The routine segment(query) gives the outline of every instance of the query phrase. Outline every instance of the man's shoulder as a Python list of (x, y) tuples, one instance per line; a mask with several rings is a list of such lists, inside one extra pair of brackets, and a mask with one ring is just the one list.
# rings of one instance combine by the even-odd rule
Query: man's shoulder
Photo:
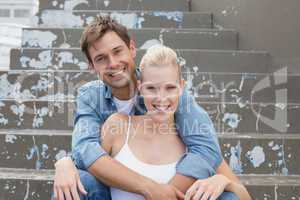
[(105, 88), (105, 84), (100, 80), (94, 80), (96, 81), (91, 81), (86, 83), (78, 88), (78, 95), (80, 95), (78, 96), (85, 95), (92, 94), (90, 95), (96, 94), (100, 95), (103, 94), (104, 96)]

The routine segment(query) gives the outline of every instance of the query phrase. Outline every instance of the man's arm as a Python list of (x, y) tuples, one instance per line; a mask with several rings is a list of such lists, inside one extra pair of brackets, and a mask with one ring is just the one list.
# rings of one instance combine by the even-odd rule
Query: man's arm
[(215, 174), (215, 171), (222, 161), (223, 160), (215, 131), (213, 124), (208, 115), (195, 101), (193, 97), (189, 94), (187, 90), (185, 89), (182, 95), (178, 109), (175, 114), (176, 125), (182, 139), (189, 151), (184, 155), (180, 161), (177, 166), (177, 173), (187, 176), (193, 177), (197, 179), (202, 179), (206, 178)]
[[(108, 185), (123, 189), (127, 191), (142, 194), (147, 200), (166, 199), (176, 199), (176, 195), (180, 195), (175, 190), (169, 186), (158, 184), (145, 177), (144, 177), (129, 169), (117, 161), (112, 159), (100, 145), (100, 133), (99, 131), (104, 121), (100, 114), (96, 109), (98, 105), (94, 104), (92, 100), (97, 97), (88, 94), (88, 90), (84, 90), (78, 95), (77, 102), (77, 111), (75, 121), (75, 127), (72, 139), (72, 152), (74, 161), (77, 167), (88, 171), (100, 180)], [(54, 190), (63, 197), (71, 193), (73, 197), (78, 195), (74, 194), (80, 186), (78, 178), (78, 173), (75, 167), (71, 168), (66, 166), (73, 166), (70, 160), (66, 160), (62, 161), (58, 161), (56, 165), (56, 175), (57, 179), (54, 180)], [(61, 176), (58, 172), (64, 175), (68, 174), (72, 177), (66, 182), (60, 178)]]

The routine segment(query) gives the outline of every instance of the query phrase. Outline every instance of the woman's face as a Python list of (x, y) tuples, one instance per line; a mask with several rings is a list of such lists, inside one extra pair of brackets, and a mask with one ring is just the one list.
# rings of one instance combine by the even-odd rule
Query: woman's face
[(144, 97), (144, 102), (147, 109), (147, 114), (150, 115), (153, 120), (160, 122), (166, 121), (172, 119), (177, 108), (182, 90), (184, 86), (184, 81), (179, 78), (178, 71), (175, 66), (171, 66), (154, 67), (150, 66), (145, 67), (142, 72), (142, 79), (139, 83), (140, 94)]

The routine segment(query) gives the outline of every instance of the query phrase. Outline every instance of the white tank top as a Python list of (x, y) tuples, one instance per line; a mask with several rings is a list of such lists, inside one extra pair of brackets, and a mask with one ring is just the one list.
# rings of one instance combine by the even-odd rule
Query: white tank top
[[(128, 128), (126, 135), (126, 140), (124, 145), (121, 149), (114, 157), (114, 158), (127, 167), (136, 172), (155, 181), (159, 183), (165, 184), (169, 182), (176, 173), (176, 165), (178, 161), (169, 164), (155, 165), (146, 163), (141, 161), (137, 158), (135, 156), (131, 150), (128, 144), (129, 136), (129, 132), (131, 124), (131, 117), (129, 116)], [(144, 196), (134, 193), (126, 192), (126, 191), (111, 187), (111, 192), (112, 200), (144, 200)]]

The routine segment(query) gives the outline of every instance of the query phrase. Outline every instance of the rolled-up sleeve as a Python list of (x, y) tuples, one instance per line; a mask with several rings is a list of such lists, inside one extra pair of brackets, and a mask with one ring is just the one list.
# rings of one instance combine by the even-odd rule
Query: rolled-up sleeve
[(194, 98), (185, 90), (182, 95), (178, 109), (175, 114), (176, 125), (181, 137), (187, 148), (187, 152), (182, 158), (177, 165), (177, 172), (178, 172), (186, 176), (190, 176), (195, 178), (200, 179), (206, 178), (215, 174), (215, 170), (221, 163), (223, 159), (218, 141), (213, 124), (205, 110), (203, 109), (196, 103)]
[(101, 117), (96, 111), (96, 107), (97, 105), (93, 103), (93, 100), (90, 94), (86, 90), (80, 91), (80, 89), (78, 94), (76, 103), (77, 105), (76, 113), (75, 117), (73, 134), (72, 139), (72, 156), (74, 161), (76, 165), (79, 169), (87, 169), (91, 165), (99, 158), (102, 156), (107, 155), (107, 152), (101, 147), (100, 134), (100, 128), (104, 121)]

